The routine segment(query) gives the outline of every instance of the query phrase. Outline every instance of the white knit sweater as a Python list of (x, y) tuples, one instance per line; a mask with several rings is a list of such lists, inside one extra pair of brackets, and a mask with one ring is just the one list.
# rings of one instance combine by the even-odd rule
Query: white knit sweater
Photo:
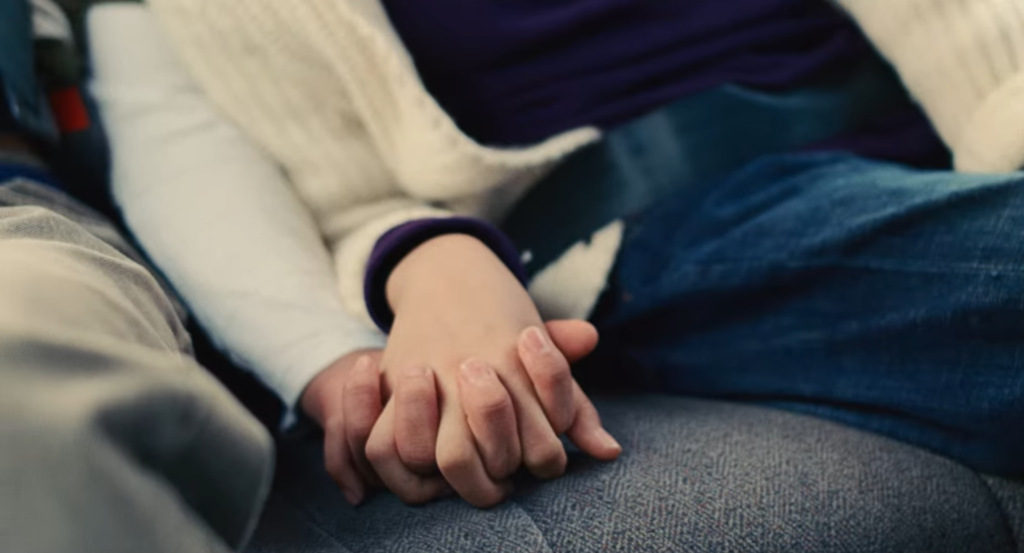
[[(368, 322), (361, 288), (367, 260), (378, 237), (402, 221), (455, 212), (497, 222), (522, 193), (569, 153), (601, 137), (594, 127), (573, 130), (526, 149), (498, 149), (481, 146), (462, 133), (422, 86), (411, 60), (377, 0), (150, 0), (152, 14), (138, 5), (109, 5), (94, 9), (90, 21), (98, 93), (115, 151), (114, 191), (132, 230), (226, 350), (263, 377), (291, 405), (311, 378), (332, 360), (356, 349), (381, 346), (382, 336), (357, 321)], [(955, 154), (959, 170), (1008, 171), (1024, 166), (1024, 5), (1018, 0), (845, 0), (840, 2), (896, 67)], [(575, 248), (530, 285), (544, 315), (585, 317), (603, 286), (621, 237), (621, 225), (615, 224)]]

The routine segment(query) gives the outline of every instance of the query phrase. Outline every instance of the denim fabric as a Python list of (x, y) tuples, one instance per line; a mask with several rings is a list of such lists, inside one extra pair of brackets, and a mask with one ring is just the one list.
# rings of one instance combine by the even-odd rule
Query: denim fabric
[[(823, 146), (843, 150), (850, 144), (836, 139), (871, 126), (880, 118), (913, 127), (924, 117), (914, 109), (897, 77), (880, 61), (867, 62), (849, 76), (820, 82), (792, 91), (760, 92), (737, 86), (726, 86), (689, 97), (606, 134), (604, 140), (573, 155), (527, 194), (503, 224), (503, 229), (521, 250), (533, 253), (527, 270), (536, 273), (577, 241), (615, 219), (637, 211), (672, 194), (723, 177), (762, 156), (794, 151), (831, 141)], [(927, 132), (910, 135), (900, 146), (906, 155), (891, 151), (900, 159), (938, 150), (932, 157), (945, 158), (945, 148)], [(887, 136), (904, 129), (887, 128), (882, 130)]]
[[(604, 423), (625, 447), (621, 459), (610, 464), (595, 463), (572, 453), (566, 477), (542, 483), (521, 477), (511, 501), (489, 510), (477, 510), (455, 497), (420, 507), (405, 507), (391, 494), (376, 495), (360, 508), (350, 508), (323, 469), (319, 439), (280, 444), (277, 480), (262, 520), (246, 553), (349, 553), (403, 552), (414, 553), (662, 552), (741, 553), (802, 552), (857, 553), (1007, 553), (1016, 551), (1011, 528), (988, 486), (969, 469), (910, 446), (817, 419), (755, 407), (660, 396), (639, 396), (597, 401)], [(1022, 490), (1009, 493), (1019, 503)]]
[(663, 392), (755, 402), (832, 419), (935, 451), (985, 472), (1024, 476), (1024, 251), (1024, 174), (976, 175), (920, 170), (838, 154), (805, 154), (766, 158), (719, 182), (677, 196), (627, 221), (627, 231), (609, 290), (594, 318), (602, 333), (602, 350), (597, 356), (605, 376), (640, 374), (646, 388)]

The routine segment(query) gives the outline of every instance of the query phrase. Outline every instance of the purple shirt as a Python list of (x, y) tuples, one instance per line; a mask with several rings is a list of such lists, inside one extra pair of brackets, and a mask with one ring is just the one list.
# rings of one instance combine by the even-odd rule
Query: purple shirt
[[(729, 83), (765, 90), (793, 89), (836, 72), (845, 72), (872, 54), (870, 46), (853, 23), (825, 0), (382, 0), (392, 22), (414, 60), (425, 87), (465, 133), (483, 144), (498, 146), (533, 144), (570, 129), (591, 125), (610, 129), (687, 96)], [(521, 280), (526, 275), (511, 241), (499, 230), (479, 221), (457, 218), (413, 221), (392, 230), (378, 242), (369, 263), (365, 284), (367, 307), (380, 328), (389, 330), (393, 318), (384, 291), (389, 273), (408, 252), (437, 235), (456, 232), (474, 236), (487, 243)], [(877, 126), (808, 149), (847, 149), (882, 158), (925, 160), (942, 149), (927, 121), (914, 111)]]
[(534, 143), (570, 129), (588, 125), (610, 128), (690, 94), (728, 82), (764, 89), (791, 87), (824, 71), (851, 64), (871, 49), (854, 24), (824, 0), (383, 0), (390, 18), (412, 56), (425, 86), (463, 131), (482, 143), (492, 145), (520, 145)]

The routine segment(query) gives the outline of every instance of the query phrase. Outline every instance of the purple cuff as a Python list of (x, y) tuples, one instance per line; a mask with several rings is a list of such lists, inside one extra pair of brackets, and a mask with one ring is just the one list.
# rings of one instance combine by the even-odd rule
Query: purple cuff
[(386, 296), (386, 284), (391, 273), (404, 257), (420, 245), (436, 237), (447, 234), (462, 234), (475, 237), (490, 248), (525, 286), (527, 279), (527, 274), (516, 247), (502, 231), (492, 225), (477, 219), (461, 217), (415, 220), (396, 227), (387, 232), (378, 240), (370, 257), (364, 283), (364, 295), (369, 314), (378, 327), (386, 333), (390, 331), (394, 317)]

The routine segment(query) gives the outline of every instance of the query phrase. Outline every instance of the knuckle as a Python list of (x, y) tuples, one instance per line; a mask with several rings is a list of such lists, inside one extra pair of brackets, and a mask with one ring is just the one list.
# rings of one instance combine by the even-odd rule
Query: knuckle
[(512, 410), (512, 404), (511, 399), (507, 393), (491, 393), (479, 398), (475, 408), (481, 416), (489, 420), (498, 419), (502, 418)]
[(567, 456), (560, 442), (556, 444), (549, 444), (535, 450), (528, 457), (527, 464), (536, 475), (546, 478), (552, 478), (560, 475), (564, 472), (567, 462)]
[(533, 377), (534, 384), (541, 387), (556, 389), (568, 388), (571, 384), (572, 380), (571, 371), (567, 367), (534, 372)]
[(408, 386), (410, 387), (400, 388), (399, 395), (397, 399), (396, 407), (403, 411), (409, 411), (418, 412), (424, 409), (430, 408), (432, 404), (436, 404), (436, 398), (432, 390), (423, 386)]
[(345, 421), (344, 417), (338, 416), (337, 417), (333, 417), (327, 420), (324, 425), (324, 433), (328, 435), (337, 436), (345, 436)]
[(474, 461), (473, 452), (467, 449), (461, 448), (459, 450), (445, 454), (438, 454), (437, 463), (440, 470), (444, 475), (455, 474), (461, 474), (471, 470)]
[(489, 456), (487, 464), (488, 468), (488, 472), (495, 480), (502, 480), (512, 475), (519, 469), (522, 462), (521, 448), (517, 440), (510, 440), (506, 447), (498, 451), (494, 452)]
[(572, 382), (572, 375), (571, 370), (567, 362), (561, 359), (561, 362), (556, 362), (532, 363), (526, 365), (526, 372), (534, 386), (539, 387), (544, 387), (563, 386)]
[(556, 435), (562, 435), (569, 431), (573, 424), (577, 415), (571, 408), (560, 408), (557, 406), (553, 409), (545, 409), (548, 415), (553, 430)]
[(435, 466), (436, 462), (433, 448), (426, 444), (408, 444), (399, 448), (399, 454), (402, 461), (407, 467), (415, 471), (423, 471), (431, 469)]
[(381, 441), (370, 440), (366, 445), (365, 452), (366, 459), (373, 465), (377, 465), (388, 460), (391, 453), (390, 449)]
[(501, 458), (495, 462), (493, 473), (489, 474), (496, 480), (501, 480), (510, 477), (518, 468), (519, 463), (507, 458)]
[(379, 399), (379, 393), (377, 388), (372, 381), (367, 381), (356, 379), (351, 379), (346, 385), (344, 391), (346, 397), (346, 401), (356, 401), (361, 402), (370, 401), (374, 399)]
[(363, 424), (357, 420), (352, 420), (347, 427), (346, 432), (347, 438), (350, 443), (359, 444), (367, 443), (372, 431), (372, 427), (368, 424)]

